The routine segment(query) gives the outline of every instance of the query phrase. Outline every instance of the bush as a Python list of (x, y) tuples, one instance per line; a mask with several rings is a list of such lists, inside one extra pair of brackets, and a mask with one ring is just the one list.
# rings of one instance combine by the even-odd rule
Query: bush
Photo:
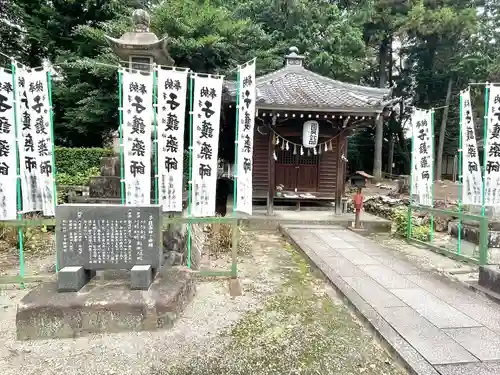
[[(394, 211), (393, 218), (393, 222), (395, 226), (395, 230), (396, 234), (402, 236), (407, 237), (408, 217), (408, 211), (405, 207), (405, 209), (398, 209)], [(416, 225), (412, 223), (412, 238), (421, 241), (428, 241), (430, 237), (430, 229), (428, 225)]]
[(100, 167), (91, 167), (91, 168), (84, 170), (78, 172), (73, 175), (68, 173), (57, 173), (56, 178), (56, 184), (59, 185), (82, 186), (86, 186), (89, 185), (91, 177), (95, 177), (100, 175)]
[(100, 168), (101, 158), (108, 157), (113, 155), (113, 150), (106, 148), (78, 148), (56, 147), (55, 150), (56, 173), (59, 175), (63, 174), (64, 178), (68, 176), (74, 177), (82, 173), (87, 175), (92, 168)]

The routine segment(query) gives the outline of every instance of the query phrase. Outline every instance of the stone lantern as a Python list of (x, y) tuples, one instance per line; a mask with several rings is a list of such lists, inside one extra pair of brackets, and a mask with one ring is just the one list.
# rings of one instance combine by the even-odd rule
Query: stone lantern
[[(174, 61), (170, 56), (167, 50), (167, 35), (160, 40), (154, 33), (150, 32), (150, 16), (147, 11), (140, 9), (136, 9), (132, 15), (134, 30), (125, 33), (118, 39), (105, 35), (106, 40), (113, 51), (120, 59), (122, 64), (126, 64), (127, 68), (138, 70), (147, 71), (151, 71), (153, 64), (168, 66), (174, 66)], [(119, 152), (119, 134), (116, 130), (113, 134), (113, 150), (117, 155)]]

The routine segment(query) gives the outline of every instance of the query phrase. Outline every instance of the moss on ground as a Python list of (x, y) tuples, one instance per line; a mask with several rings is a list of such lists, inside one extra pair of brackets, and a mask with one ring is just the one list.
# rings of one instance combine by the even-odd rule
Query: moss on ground
[(401, 375), (406, 373), (394, 364), (388, 355), (372, 337), (366, 329), (357, 322), (344, 305), (335, 303), (325, 292), (325, 282), (313, 273), (304, 258), (288, 246), (284, 246), (291, 256), (286, 264), (281, 264), (280, 270), (285, 281), (279, 292), (267, 298), (262, 307), (255, 311), (248, 313), (226, 332), (222, 333), (220, 347), (215, 348), (209, 353), (200, 353), (195, 357), (187, 358), (179, 364), (154, 372), (160, 375), (218, 375), (225, 374), (238, 375), (283, 374)]

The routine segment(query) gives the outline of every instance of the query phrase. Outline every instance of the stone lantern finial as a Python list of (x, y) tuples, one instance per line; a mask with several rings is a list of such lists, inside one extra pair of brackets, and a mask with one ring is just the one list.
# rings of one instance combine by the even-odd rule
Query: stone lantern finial
[(139, 33), (142, 32), (149, 32), (150, 22), (150, 16), (148, 12), (146, 10), (142, 9), (135, 9), (132, 15), (132, 19), (134, 26), (134, 30)]

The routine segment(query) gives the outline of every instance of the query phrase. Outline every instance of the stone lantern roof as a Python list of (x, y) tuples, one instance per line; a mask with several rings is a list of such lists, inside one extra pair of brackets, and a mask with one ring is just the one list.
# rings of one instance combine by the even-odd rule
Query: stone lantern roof
[(108, 43), (115, 53), (123, 61), (129, 62), (131, 57), (135, 56), (140, 57), (151, 57), (156, 64), (168, 66), (172, 66), (174, 63), (167, 50), (167, 36), (160, 39), (153, 33), (149, 31), (150, 21), (150, 15), (144, 10), (138, 9), (133, 12), (132, 18), (134, 25), (134, 31), (127, 32), (118, 39), (113, 38), (109, 36), (105, 36)]

